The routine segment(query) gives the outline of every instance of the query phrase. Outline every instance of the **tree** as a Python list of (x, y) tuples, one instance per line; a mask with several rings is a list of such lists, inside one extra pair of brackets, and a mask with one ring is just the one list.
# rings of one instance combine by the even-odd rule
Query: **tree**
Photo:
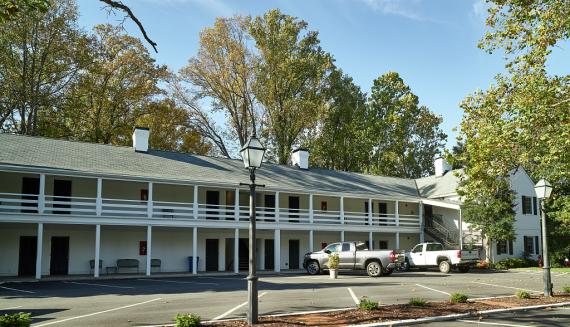
[[(236, 16), (231, 18), (218, 18), (213, 27), (205, 29), (200, 36), (200, 45), (197, 56), (190, 59), (189, 64), (180, 71), (180, 79), (192, 85), (192, 89), (188, 90), (179, 89), (178, 96), (182, 96), (181, 103), (185, 104), (192, 112), (199, 130), (204, 131), (204, 136), (210, 139), (216, 145), (223, 156), (231, 158), (228, 139), (233, 140), (237, 139), (239, 147), (243, 146), (252, 132), (258, 128), (257, 123), (260, 115), (252, 88), (255, 80), (254, 65), (257, 59), (250, 48), (248, 31), (250, 18)], [(222, 112), (227, 119), (227, 133), (222, 133), (214, 122), (212, 117), (200, 106), (196, 106), (196, 99), (211, 99), (213, 112)]]
[(159, 83), (169, 76), (166, 67), (156, 65), (154, 60), (139, 39), (126, 35), (119, 28), (108, 25), (97, 25), (94, 30), (95, 35), (91, 48), (92, 62), (88, 69), (81, 74), (78, 83), (74, 84), (68, 96), (64, 125), (72, 138), (99, 143), (128, 145), (131, 141), (131, 134), (137, 120), (147, 113), (149, 103), (163, 92), (159, 87)]
[(281, 164), (287, 164), (293, 146), (299, 142), (298, 138), (302, 133), (315, 126), (325, 103), (323, 92), (327, 70), (331, 67), (332, 59), (321, 49), (317, 31), (307, 31), (307, 23), (294, 17), (286, 15), (275, 9), (255, 18), (251, 23), (250, 32), (255, 42), (260, 58), (255, 67), (256, 76), (254, 92), (257, 98), (266, 110), (266, 127), (263, 134), (269, 142), (271, 150), (270, 156), (276, 157), (276, 161)]
[(199, 154), (203, 155), (208, 153), (211, 147), (209, 143), (205, 142), (201, 135), (188, 124), (189, 120), (189, 112), (176, 106), (175, 102), (171, 99), (164, 99), (164, 100), (152, 102), (146, 106), (146, 113), (137, 120), (137, 125), (149, 127), (150, 131), (149, 143), (151, 148), (159, 150), (185, 152)]
[(433, 113), (425, 106), (420, 106), (418, 97), (412, 93), (397, 72), (388, 72), (375, 80), (368, 102), (368, 121), (370, 125), (368, 135), (372, 143), (368, 171), (375, 174), (399, 177), (416, 178), (433, 173), (433, 158), (442, 152), (444, 143), (447, 137), (440, 128), (442, 118)]
[(46, 12), (50, 4), (50, 0), (0, 0), (0, 25), (18, 18), (21, 14), (30, 15), (37, 12)]
[(335, 68), (328, 77), (327, 87), (323, 95), (327, 100), (324, 116), (317, 126), (314, 139), (310, 143), (312, 166), (348, 171), (361, 172), (366, 169), (369, 144), (367, 137), (366, 104), (366, 96), (348, 75), (343, 74), (342, 70)]
[(39, 135), (39, 121), (47, 112), (60, 110), (68, 88), (75, 80), (79, 71), (85, 68), (88, 62), (85, 49), (88, 40), (86, 36), (76, 25), (77, 9), (72, 0), (53, 2), (46, 13), (31, 13), (27, 15), (20, 15), (10, 22), (0, 25), (0, 94), (0, 129), (7, 131), (31, 135)]

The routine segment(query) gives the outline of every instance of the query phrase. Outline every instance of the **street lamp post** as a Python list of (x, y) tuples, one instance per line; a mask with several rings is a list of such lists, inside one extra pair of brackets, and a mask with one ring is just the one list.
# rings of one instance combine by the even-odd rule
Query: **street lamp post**
[(541, 221), (542, 227), (543, 261), (543, 270), (544, 292), (544, 297), (549, 297), (553, 295), (552, 290), (553, 286), (551, 282), (550, 266), (549, 259), (548, 247), (547, 238), (547, 231), (545, 211), (544, 204), (545, 199), (549, 198), (551, 194), (552, 190), (552, 186), (547, 180), (541, 179), (535, 186), (535, 190), (537, 197), (540, 201)]
[(250, 202), (249, 241), (249, 270), (247, 279), (248, 283), (248, 304), (247, 321), (250, 326), (258, 322), (258, 295), (256, 269), (256, 263), (257, 259), (256, 250), (256, 186), (264, 186), (255, 184), (255, 170), (261, 167), (265, 149), (257, 137), (254, 130), (253, 134), (240, 151), (244, 165), (250, 171), (250, 184), (244, 184), (250, 186)]

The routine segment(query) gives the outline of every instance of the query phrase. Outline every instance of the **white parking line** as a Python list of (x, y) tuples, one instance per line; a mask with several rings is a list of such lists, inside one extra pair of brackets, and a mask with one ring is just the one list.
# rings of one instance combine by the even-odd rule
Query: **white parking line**
[(207, 285), (220, 285), (217, 283), (197, 282), (183, 281), (161, 280), (163, 279), (150, 279), (144, 278), (146, 279), (139, 279), (137, 280), (146, 281), (151, 281), (169, 283), (184, 284), (188, 284)]
[(101, 314), (116, 311), (133, 307), (157, 301), (163, 299), (161, 298), (155, 298), (155, 299), (133, 304), (115, 308), (97, 312), (92, 313), (73, 317), (68, 318), (60, 320), (53, 321), (35, 326), (36, 327), (41, 327), (56, 324), (78, 319), (84, 318)]
[(435, 289), (419, 284), (414, 284), (417, 286), (430, 290), (444, 294), (448, 295), (448, 296), (452, 295), (450, 293), (443, 291)]
[(16, 307), (1, 308), (0, 309), (1, 310), (8, 310), (17, 309), (22, 307), (24, 306), (14, 306)]
[(500, 326), (511, 327), (532, 327), (529, 325), (519, 325), (511, 324), (499, 323), (487, 322), (476, 320), (457, 320), (458, 322), (469, 323), (477, 324), (490, 325)]
[(107, 287), (112, 288), (129, 289), (133, 289), (136, 287), (124, 286), (120, 286), (101, 284), (92, 283), (74, 282), (65, 282), (63, 283), (69, 284), (86, 285), (90, 286)]
[(359, 305), (360, 301), (359, 300), (351, 288), (349, 288), (351, 287), (347, 288), (352, 298), (356, 305)]
[(542, 291), (531, 290), (522, 288), (513, 287), (501, 285), (487, 283), (479, 282), (471, 282), (474, 283), (489, 286), (499, 287), (511, 289), (521, 290), (534, 293), (542, 293)]
[[(210, 320), (214, 321), (222, 319), (242, 307), (248, 304), (248, 301), (247, 301), (231, 309), (216, 317)], [(263, 297), (268, 292), (263, 292), (257, 297), (259, 298)]]
[(22, 290), (16, 289), (3, 286), (0, 286), (0, 288), (9, 290), (14, 291), (33, 294), (36, 293), (32, 291)]

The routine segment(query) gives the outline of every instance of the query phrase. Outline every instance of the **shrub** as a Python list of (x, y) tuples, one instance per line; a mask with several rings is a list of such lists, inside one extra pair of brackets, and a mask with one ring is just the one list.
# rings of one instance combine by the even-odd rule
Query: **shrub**
[(175, 318), (175, 327), (194, 327), (201, 326), (201, 320), (200, 316), (193, 314), (177, 314)]
[(339, 254), (337, 253), (333, 253), (335, 254), (330, 254), (329, 257), (328, 268), (331, 269), (337, 269), (339, 265)]
[(414, 306), (425, 306), (427, 303), (425, 299), (421, 298), (411, 298), (408, 303), (409, 305)]
[(489, 262), (488, 262), (484, 260), (479, 260), (481, 261), (478, 261), (475, 267), (479, 269), (489, 269)]
[(450, 297), (450, 302), (453, 303), (466, 303), (468, 299), (468, 296), (464, 294), (460, 293), (452, 293)]
[(367, 299), (369, 298), (363, 297), (362, 297), (358, 305), (358, 307), (359, 309), (367, 311), (376, 310), (378, 309), (378, 302)]
[(564, 293), (570, 293), (570, 286), (564, 286), (562, 289)]
[(522, 299), (530, 299), (531, 297), (530, 293), (526, 291), (517, 291), (515, 295), (516, 295), (517, 298)]
[(525, 258), (510, 258), (508, 259), (502, 260), (494, 264), (496, 269), (507, 270), (513, 268), (514, 268), (537, 267), (538, 265), (537, 261)]
[(21, 313), (7, 314), (0, 316), (0, 327), (29, 327), (31, 324), (31, 315), (30, 313), (26, 313), (20, 312)]

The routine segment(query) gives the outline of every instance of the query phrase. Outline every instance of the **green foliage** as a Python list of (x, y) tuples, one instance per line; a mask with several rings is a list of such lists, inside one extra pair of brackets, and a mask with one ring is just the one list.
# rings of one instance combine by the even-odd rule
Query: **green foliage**
[(365, 297), (362, 297), (358, 305), (358, 307), (359, 309), (367, 311), (376, 310), (378, 309), (379, 304), (377, 301), (373, 301)]
[(175, 318), (175, 327), (194, 327), (201, 326), (201, 317), (195, 314), (177, 314)]
[(570, 293), (570, 286), (564, 286), (562, 289), (564, 293)]
[(412, 306), (424, 306), (428, 303), (427, 302), (425, 299), (417, 297), (414, 297), (409, 300), (408, 304)]
[(50, 0), (0, 0), (0, 25), (16, 19), (22, 15), (32, 15), (35, 13), (43, 13), (47, 11), (50, 4)]
[(25, 313), (21, 312), (19, 313), (9, 314), (5, 314), (1, 316), (0, 317), (0, 327), (27, 327), (31, 325), (31, 314), (29, 313)]
[(516, 295), (517, 298), (522, 299), (529, 299), (531, 298), (531, 294), (529, 292), (525, 291), (517, 291), (515, 295)]
[(537, 261), (525, 258), (508, 258), (510, 259), (505, 259), (495, 263), (494, 265), (495, 269), (507, 270), (508, 269), (515, 268), (536, 267), (538, 265)]
[(464, 294), (460, 293), (452, 293), (450, 297), (450, 302), (453, 303), (466, 303), (468, 299), (468, 296)]
[(329, 260), (327, 265), (329, 269), (337, 269), (339, 265), (339, 254), (337, 253), (332, 253), (334, 254), (329, 254), (328, 258)]

